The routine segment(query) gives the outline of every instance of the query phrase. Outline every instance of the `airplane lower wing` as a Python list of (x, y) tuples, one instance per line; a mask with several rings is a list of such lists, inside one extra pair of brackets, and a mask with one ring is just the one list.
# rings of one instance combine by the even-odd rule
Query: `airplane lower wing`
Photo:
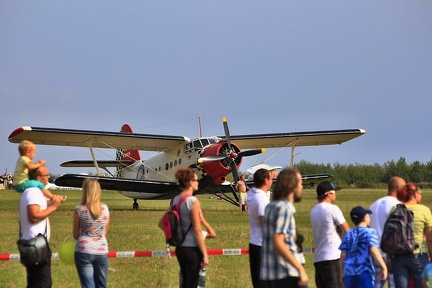
[[(138, 209), (137, 199), (171, 199), (181, 192), (177, 182), (150, 181), (146, 180), (133, 179), (99, 176), (94, 176), (78, 174), (65, 174), (55, 180), (55, 184), (59, 186), (63, 186), (81, 188), (83, 181), (87, 178), (98, 179), (102, 189), (118, 191), (122, 194), (134, 200), (133, 208)], [(232, 204), (238, 206), (239, 200), (234, 188), (234, 183), (225, 183), (218, 185), (208, 182), (203, 179), (200, 182), (199, 190), (195, 191), (195, 195), (202, 194), (210, 194), (215, 195)], [(302, 175), (304, 186), (312, 186), (325, 180), (329, 180), (334, 176), (331, 174), (324, 173), (320, 174)], [(254, 187), (253, 180), (245, 180), (247, 187)]]

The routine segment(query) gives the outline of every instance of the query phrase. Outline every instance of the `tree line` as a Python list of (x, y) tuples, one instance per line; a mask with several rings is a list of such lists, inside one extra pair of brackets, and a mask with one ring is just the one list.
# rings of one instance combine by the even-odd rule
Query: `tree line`
[(329, 173), (333, 175), (332, 181), (337, 185), (342, 186), (356, 188), (381, 188), (385, 187), (392, 176), (400, 176), (408, 182), (414, 182), (423, 188), (432, 188), (432, 160), (426, 163), (415, 161), (409, 164), (403, 156), (396, 161), (390, 161), (386, 162), (382, 165), (378, 164), (369, 165), (361, 164), (341, 164), (337, 162), (333, 164), (317, 164), (302, 160), (294, 165), (302, 174), (306, 174)]
[[(337, 162), (332, 164), (322, 164), (313, 163), (303, 160), (300, 161), (293, 166), (303, 174), (311, 174), (328, 173), (333, 175), (332, 182), (339, 186), (357, 188), (386, 188), (389, 180), (392, 176), (400, 176), (408, 182), (415, 182), (422, 188), (432, 188), (432, 160), (426, 163), (415, 161), (409, 164), (403, 156), (396, 161), (391, 160), (386, 162), (382, 165), (378, 164), (369, 165), (356, 163), (354, 164), (341, 164)], [(49, 182), (51, 182), (61, 175), (52, 175)], [(232, 176), (230, 173), (226, 179), (232, 181)], [(91, 171), (88, 175), (92, 175)]]

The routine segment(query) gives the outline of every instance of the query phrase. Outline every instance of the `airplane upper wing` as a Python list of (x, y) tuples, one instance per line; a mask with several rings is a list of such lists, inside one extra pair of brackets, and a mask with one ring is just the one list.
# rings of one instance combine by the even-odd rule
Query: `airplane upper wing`
[[(13, 131), (8, 138), (11, 143), (19, 143), (23, 140), (29, 140), (36, 144), (64, 146), (105, 148), (122, 149), (130, 149), (150, 151), (163, 151), (178, 144), (185, 144), (190, 140), (186, 137), (182, 136), (154, 135), (146, 134), (96, 131), (67, 129), (45, 128), (23, 126)], [(366, 131), (362, 129), (346, 129), (344, 130), (335, 130), (285, 133), (256, 134), (242, 135), (231, 135), (229, 138), (243, 149), (288, 147), (313, 146), (339, 144), (351, 140), (364, 134)], [(223, 139), (226, 136), (217, 136)]]
[(66, 129), (46, 128), (23, 126), (13, 131), (8, 138), (11, 143), (19, 143), (23, 140), (29, 140), (36, 144), (63, 146), (82, 147), (108, 148), (117, 149), (128, 149), (152, 151), (163, 151), (169, 148), (183, 143), (186, 144), (189, 140), (187, 137), (179, 136), (156, 135), (131, 133), (111, 132)]
[[(260, 134), (238, 135), (231, 135), (229, 138), (243, 149), (264, 148), (290, 147), (309, 146), (329, 145), (338, 144), (351, 140), (366, 133), (366, 131), (362, 129), (346, 129), (344, 130), (336, 130), (318, 131), (302, 132), (282, 133)], [(225, 138), (224, 136), (220, 136), (218, 137)]]

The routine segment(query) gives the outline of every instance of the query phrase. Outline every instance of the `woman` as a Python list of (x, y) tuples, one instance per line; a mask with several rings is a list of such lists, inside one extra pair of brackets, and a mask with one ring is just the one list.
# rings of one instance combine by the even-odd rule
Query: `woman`
[(108, 245), (106, 237), (109, 223), (109, 211), (108, 206), (100, 202), (101, 196), (101, 188), (99, 182), (94, 179), (86, 179), (83, 183), (81, 204), (75, 207), (73, 222), (73, 236), (77, 241), (75, 252), (75, 263), (82, 287), (106, 287), (108, 268), (109, 264), (108, 257)]
[[(176, 254), (179, 264), (183, 281), (183, 288), (191, 287), (192, 288), (197, 288), (200, 268), (206, 268), (209, 262), (207, 252), (201, 227), (201, 222), (203, 218), (199, 200), (196, 197), (192, 196), (194, 192), (198, 190), (199, 181), (197, 176), (193, 169), (189, 168), (179, 168), (175, 175), (181, 190), (180, 194), (173, 198), (172, 203), (175, 206), (183, 196), (188, 195), (188, 196), (179, 209), (180, 211), (181, 224), (184, 231), (188, 231), (182, 244), (176, 247)], [(162, 230), (162, 218), (158, 225)]]
[(409, 280), (411, 276), (414, 282), (414, 287), (422, 288), (423, 284), (421, 275), (424, 268), (428, 262), (428, 253), (432, 256), (432, 217), (431, 210), (426, 206), (419, 204), (421, 200), (421, 192), (416, 183), (408, 182), (405, 187), (400, 187), (397, 192), (397, 198), (409, 209), (414, 212), (414, 242), (420, 246), (412, 252), (414, 253), (393, 256), (391, 262), (392, 271), (394, 276), (395, 283), (397, 288), (404, 288), (409, 287)]

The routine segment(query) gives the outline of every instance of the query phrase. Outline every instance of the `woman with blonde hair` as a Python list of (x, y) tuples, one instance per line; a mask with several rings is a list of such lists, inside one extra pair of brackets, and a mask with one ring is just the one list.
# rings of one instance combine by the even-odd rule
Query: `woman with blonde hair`
[(81, 204), (75, 207), (73, 222), (73, 236), (77, 241), (75, 252), (75, 263), (82, 287), (106, 287), (108, 268), (109, 264), (108, 257), (108, 245), (106, 237), (110, 216), (108, 206), (100, 202), (101, 198), (101, 188), (99, 182), (95, 179), (86, 179), (83, 183), (82, 188), (82, 192)]

